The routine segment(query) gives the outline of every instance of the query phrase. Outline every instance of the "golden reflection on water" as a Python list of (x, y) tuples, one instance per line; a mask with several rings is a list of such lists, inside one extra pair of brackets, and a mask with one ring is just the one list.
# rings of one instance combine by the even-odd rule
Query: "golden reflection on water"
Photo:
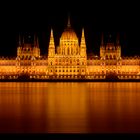
[(140, 84), (135, 82), (117, 82), (110, 83), (102, 82), (85, 82), (79, 83), (73, 82), (60, 82), (55, 83), (41, 82), (5, 82), (1, 82), (0, 85), (0, 132), (63, 132), (61, 133), (70, 132), (74, 133), (81, 132), (79, 133), (98, 132), (140, 132)]

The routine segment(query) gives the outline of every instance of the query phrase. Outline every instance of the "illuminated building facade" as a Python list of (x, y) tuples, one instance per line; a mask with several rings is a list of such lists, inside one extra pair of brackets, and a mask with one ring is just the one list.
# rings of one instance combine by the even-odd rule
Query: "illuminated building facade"
[(102, 35), (101, 39), (100, 52), (100, 56), (93, 56), (89, 57), (87, 54), (85, 36), (83, 28), (82, 33), (81, 39), (79, 44), (78, 38), (76, 34), (72, 28), (69, 20), (66, 28), (62, 34), (60, 40), (59, 44), (56, 48), (53, 35), (53, 31), (51, 28), (50, 40), (48, 50), (48, 56), (41, 56), (40, 51), (38, 39), (36, 35), (34, 36), (34, 40), (33, 44), (24, 42), (24, 37), (21, 39), (19, 36), (19, 44), (17, 50), (17, 56), (14, 58), (8, 58), (0, 57), (0, 79), (17, 79), (21, 77), (27, 77), (31, 79), (104, 79), (108, 78), (129, 79), (140, 79), (140, 56), (134, 57), (121, 57), (121, 48), (119, 40), (119, 35), (117, 35), (116, 43), (109, 43), (105, 44), (103, 34)]

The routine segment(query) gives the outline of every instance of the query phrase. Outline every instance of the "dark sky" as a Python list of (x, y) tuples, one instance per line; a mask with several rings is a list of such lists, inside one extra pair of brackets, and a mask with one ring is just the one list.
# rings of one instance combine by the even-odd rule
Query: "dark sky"
[(67, 24), (68, 13), (70, 13), (71, 20), (71, 24), (76, 33), (79, 38), (81, 37), (81, 30), (83, 26), (85, 29), (85, 33), (88, 52), (92, 51), (93, 53), (97, 54), (99, 53), (99, 49), (101, 32), (104, 32), (107, 41), (108, 34), (112, 34), (112, 38), (115, 37), (116, 33), (120, 31), (121, 37), (122, 53), (127, 56), (134, 55), (140, 55), (140, 42), (139, 44), (140, 38), (140, 21), (139, 23), (140, 13), (139, 8), (137, 3), (113, 1), (113, 2), (98, 1), (98, 3), (94, 1), (62, 1), (52, 1), (50, 2), (46, 1), (46, 3), (42, 1), (27, 1), (23, 1), (15, 2), (16, 3), (10, 2), (2, 4), (1, 5), (0, 16), (1, 20), (0, 21), (0, 43), (1, 41), (0, 50), (0, 56), (16, 56), (16, 52), (19, 33), (26, 36), (26, 35), (36, 33), (39, 37), (40, 46), (41, 50), (41, 54), (45, 55), (48, 50), (48, 43), (50, 35), (50, 28), (52, 27), (54, 31), (54, 35), (57, 46), (58, 45), (60, 37), (63, 31)]

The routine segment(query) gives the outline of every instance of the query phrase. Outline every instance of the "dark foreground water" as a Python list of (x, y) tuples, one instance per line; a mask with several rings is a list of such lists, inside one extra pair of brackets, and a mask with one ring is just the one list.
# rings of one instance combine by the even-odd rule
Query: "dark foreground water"
[(55, 132), (70, 133), (86, 133), (91, 132), (95, 133), (112, 132), (140, 132), (140, 83), (131, 82), (109, 83), (104, 82), (98, 83), (94, 82), (76, 83), (77, 82), (71, 83), (62, 83), (34, 82), (35, 83), (25, 82), (21, 83), (11, 82), (1, 82), (0, 85), (0, 132), (15, 132), (13, 133), (21, 132), (25, 133), (32, 132)]

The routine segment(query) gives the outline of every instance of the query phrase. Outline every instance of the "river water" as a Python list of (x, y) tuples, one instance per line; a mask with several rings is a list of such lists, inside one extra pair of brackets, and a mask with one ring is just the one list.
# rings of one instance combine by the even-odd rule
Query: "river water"
[(140, 82), (53, 82), (0, 82), (0, 133), (29, 133), (33, 132), (34, 133), (72, 133), (112, 133), (129, 132), (127, 133), (136, 132), (140, 132)]

